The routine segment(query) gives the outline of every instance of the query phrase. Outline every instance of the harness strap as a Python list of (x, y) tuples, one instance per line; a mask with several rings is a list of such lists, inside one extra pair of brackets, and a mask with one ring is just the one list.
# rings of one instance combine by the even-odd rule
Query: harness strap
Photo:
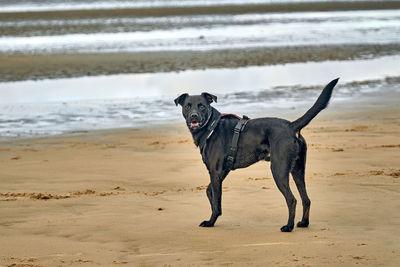
[(238, 146), (238, 142), (240, 137), (240, 133), (242, 132), (246, 125), (249, 120), (248, 116), (243, 116), (243, 119), (239, 120), (234, 129), (234, 132), (231, 145), (226, 161), (226, 166), (229, 170), (233, 170), (234, 165), (236, 158)]

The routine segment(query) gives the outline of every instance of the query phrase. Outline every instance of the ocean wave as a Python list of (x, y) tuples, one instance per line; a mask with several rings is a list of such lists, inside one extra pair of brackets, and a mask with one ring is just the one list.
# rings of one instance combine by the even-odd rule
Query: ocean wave
[(248, 14), (228, 15), (206, 15), (184, 16), (148, 17), (124, 17), (108, 18), (52, 19), (46, 20), (42, 19), (34, 20), (3, 20), (0, 24), (1, 37), (16, 37), (51, 36), (81, 33), (85, 34), (96, 33), (149, 32), (159, 30), (174, 30), (188, 28), (198, 28), (198, 29), (215, 27), (261, 25), (265, 27), (280, 25), (284, 26), (299, 23), (310, 23), (310, 24), (331, 22), (332, 23), (363, 23), (373, 21), (380, 24), (384, 27), (386, 23), (397, 23), (400, 19), (400, 12), (396, 10), (372, 10), (374, 11), (340, 12), (309, 12)]
[[(375, 43), (379, 44), (400, 43), (400, 11), (388, 11), (370, 12), (360, 11), (358, 12), (338, 12), (338, 14), (309, 13), (266, 16), (261, 14), (251, 19), (247, 16), (226, 17), (217, 19), (205, 18), (197, 27), (193, 26), (193, 20), (201, 18), (170, 18), (170, 22), (168, 29), (156, 29), (149, 31), (117, 32), (103, 32), (42, 36), (20, 37), (5, 36), (0, 38), (0, 53), (9, 54), (87, 53), (128, 52), (210, 50), (233, 48), (269, 47), (286, 46), (305, 46), (348, 44), (368, 44)], [(155, 22), (149, 22), (153, 28), (157, 27)], [(187, 25), (179, 22), (186, 21)], [(172, 25), (180, 24), (176, 28)]]

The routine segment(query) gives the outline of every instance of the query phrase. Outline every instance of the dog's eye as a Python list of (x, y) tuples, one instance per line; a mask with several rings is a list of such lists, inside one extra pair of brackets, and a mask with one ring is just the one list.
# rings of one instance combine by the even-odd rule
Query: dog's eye
[(190, 110), (191, 108), (191, 104), (187, 104), (185, 107), (186, 110)]
[(199, 108), (200, 110), (204, 110), (205, 108), (205, 106), (201, 104), (199, 104)]

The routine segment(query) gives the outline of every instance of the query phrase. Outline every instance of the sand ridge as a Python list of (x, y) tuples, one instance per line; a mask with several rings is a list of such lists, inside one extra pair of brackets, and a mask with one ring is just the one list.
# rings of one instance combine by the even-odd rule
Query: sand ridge
[(0, 55), (0, 82), (27, 80), (35, 80), (116, 74), (168, 72), (176, 71), (195, 70), (210, 68), (236, 68), (250, 66), (259, 66), (313, 61), (318, 62), (330, 60), (370, 59), (372, 54), (374, 57), (396, 55), (400, 49), (400, 44), (366, 44), (364, 45), (332, 45), (311, 47), (307, 46), (250, 48), (246, 49), (229, 49), (205, 51), (180, 51), (105, 53), (95, 54), (91, 53), (73, 54), (44, 54), (26, 55), (22, 54), (8, 55)]

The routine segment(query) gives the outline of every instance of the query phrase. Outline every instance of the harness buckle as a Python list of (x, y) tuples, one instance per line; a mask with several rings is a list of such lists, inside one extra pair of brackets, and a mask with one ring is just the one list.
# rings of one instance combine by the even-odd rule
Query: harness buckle
[(232, 169), (234, 164), (235, 158), (232, 156), (228, 156), (226, 162), (226, 166), (228, 169)]

